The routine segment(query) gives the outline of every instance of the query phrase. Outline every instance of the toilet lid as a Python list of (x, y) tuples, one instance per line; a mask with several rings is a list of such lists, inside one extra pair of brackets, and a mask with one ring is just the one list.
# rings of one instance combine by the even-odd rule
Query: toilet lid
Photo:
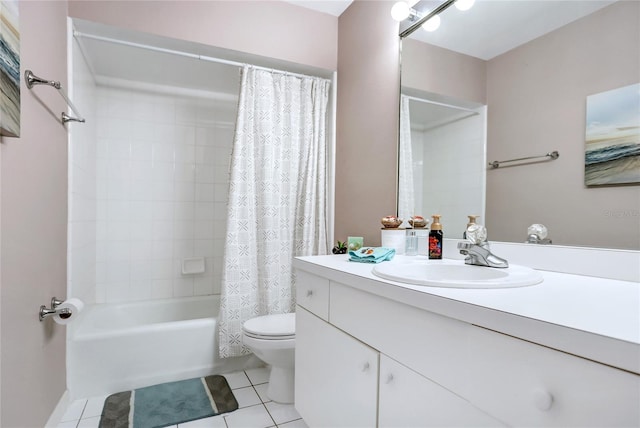
[(262, 316), (250, 319), (243, 324), (243, 328), (245, 332), (253, 336), (262, 337), (271, 337), (280, 339), (284, 338), (295, 337), (295, 313), (289, 313), (285, 314), (275, 314)]

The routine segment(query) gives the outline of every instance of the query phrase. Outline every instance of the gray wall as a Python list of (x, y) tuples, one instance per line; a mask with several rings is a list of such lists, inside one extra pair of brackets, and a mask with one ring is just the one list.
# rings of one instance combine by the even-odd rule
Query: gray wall
[(486, 104), (486, 61), (415, 40), (406, 37), (402, 42), (402, 86), (455, 98), (459, 100), (471, 101), (481, 104)]
[(541, 222), (548, 227), (554, 243), (630, 249), (640, 249), (640, 186), (628, 186), (587, 188), (584, 183), (585, 120), (586, 96), (640, 82), (640, 2), (621, 1), (489, 61), (487, 68), (487, 92), (489, 111), (487, 156), (490, 161), (542, 154), (555, 150), (560, 151), (560, 159), (551, 162), (487, 171), (487, 207), (486, 224), (493, 240), (522, 241), (528, 225)]
[(335, 71), (337, 62), (337, 33), (338, 19), (333, 16), (279, 1), (130, 1), (74, 1), (69, 1), (69, 16), (76, 17), (123, 28), (189, 41), (312, 66)]
[(398, 24), (390, 18), (391, 1), (376, 1), (356, 0), (339, 18), (336, 173), (335, 240), (346, 240), (348, 236), (362, 236), (366, 245), (380, 245), (380, 218), (396, 212), (397, 164), (397, 148), (399, 113), (399, 47)]
[[(60, 112), (66, 110), (65, 103), (52, 87), (39, 86), (29, 91), (22, 80), (21, 85), (21, 138), (1, 138), (1, 254), (0, 301), (2, 350), (1, 387), (2, 418), (0, 425), (4, 427), (36, 427), (44, 425), (65, 389), (66, 381), (65, 356), (65, 328), (49, 321), (41, 323), (37, 320), (37, 312), (40, 305), (49, 303), (52, 296), (66, 298), (67, 149), (67, 131), (60, 121)], [(67, 5), (65, 1), (22, 1), (20, 5), (21, 70), (30, 69), (37, 75), (47, 79), (59, 80), (66, 88), (66, 25)]]

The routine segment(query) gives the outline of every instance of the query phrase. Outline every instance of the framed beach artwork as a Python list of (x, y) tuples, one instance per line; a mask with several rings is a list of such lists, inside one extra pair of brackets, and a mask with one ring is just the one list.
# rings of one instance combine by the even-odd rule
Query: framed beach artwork
[(15, 137), (20, 136), (20, 46), (19, 23), (19, 0), (0, 0), (0, 135)]
[(627, 184), (640, 184), (640, 83), (592, 95), (587, 97), (586, 116), (585, 180), (587, 186)]

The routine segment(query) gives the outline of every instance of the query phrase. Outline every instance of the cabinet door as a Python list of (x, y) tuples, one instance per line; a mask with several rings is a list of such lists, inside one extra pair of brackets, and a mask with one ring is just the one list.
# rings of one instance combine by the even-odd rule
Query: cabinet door
[(379, 424), (379, 428), (390, 427), (495, 427), (504, 425), (453, 393), (386, 356), (381, 354), (380, 361)]
[(560, 427), (640, 427), (640, 376), (482, 328), (474, 327), (469, 343), (470, 367), (474, 374), (473, 381), (468, 382), (463, 393), (470, 402), (513, 426)]
[(325, 322), (298, 305), (296, 312), (295, 390), (295, 407), (308, 425), (312, 427), (376, 427), (379, 353), (366, 345)]

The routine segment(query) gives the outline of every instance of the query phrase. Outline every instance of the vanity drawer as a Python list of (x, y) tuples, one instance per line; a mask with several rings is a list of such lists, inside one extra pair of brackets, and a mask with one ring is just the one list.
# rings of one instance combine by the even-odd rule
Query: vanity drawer
[(489, 330), (474, 326), (468, 337), (469, 366), (473, 377), (461, 394), (472, 403), (510, 425), (519, 426), (597, 426), (601, 427), (628, 426), (640, 426), (640, 376)]
[(300, 270), (296, 270), (296, 287), (297, 291), (296, 300), (297, 304), (303, 307), (317, 316), (327, 321), (329, 314), (329, 280)]

